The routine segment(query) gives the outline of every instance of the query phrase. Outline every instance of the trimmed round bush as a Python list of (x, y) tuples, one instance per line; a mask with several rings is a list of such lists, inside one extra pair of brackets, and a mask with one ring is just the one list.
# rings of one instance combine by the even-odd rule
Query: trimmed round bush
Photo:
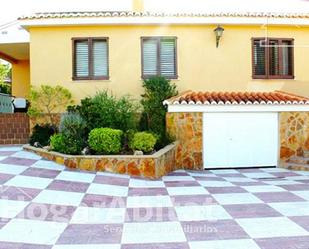
[(138, 150), (142, 151), (146, 153), (153, 151), (157, 141), (157, 138), (152, 133), (146, 132), (138, 132), (134, 134), (132, 142), (129, 144), (131, 145), (133, 150)]
[(89, 133), (88, 142), (90, 148), (97, 153), (112, 154), (116, 154), (120, 152), (122, 148), (122, 138), (123, 132), (120, 130), (109, 128), (95, 128)]
[(81, 138), (76, 138), (62, 134), (54, 134), (50, 139), (50, 145), (52, 150), (58, 152), (66, 154), (77, 155), (81, 154), (81, 152), (83, 148), (83, 140), (79, 139)]

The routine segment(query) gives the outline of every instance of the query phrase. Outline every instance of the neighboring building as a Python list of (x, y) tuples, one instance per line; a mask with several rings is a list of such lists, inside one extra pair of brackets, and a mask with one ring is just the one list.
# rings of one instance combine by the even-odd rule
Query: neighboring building
[(0, 58), (7, 61), (7, 62), (11, 63), (12, 67), (11, 83), (12, 85), (12, 93), (20, 97), (24, 97), (28, 92), (30, 88), (30, 78), (29, 55), (29, 33), (20, 26), (18, 21), (13, 22), (9, 23), (0, 26)]

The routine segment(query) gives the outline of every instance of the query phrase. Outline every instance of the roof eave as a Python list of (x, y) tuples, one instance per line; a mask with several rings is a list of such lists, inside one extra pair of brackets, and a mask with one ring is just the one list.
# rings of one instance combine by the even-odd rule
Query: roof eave
[(309, 104), (269, 104), (245, 105), (247, 104), (227, 105), (215, 105), (193, 104), (168, 104), (168, 112), (173, 112), (177, 113), (182, 112), (192, 112), (201, 113), (206, 112), (210, 113), (221, 112), (230, 112), (234, 113), (241, 112), (309, 112)]
[(263, 25), (265, 24), (270, 25), (291, 26), (300, 25), (305, 26), (309, 26), (309, 18), (289, 18), (267, 17), (148, 17), (89, 17), (67, 18), (52, 18), (32, 19), (28, 19), (20, 20), (21, 27), (27, 28), (31, 27), (50, 26), (65, 26), (88, 25), (162, 25), (166, 24), (179, 25), (185, 24), (186, 25), (208, 25), (221, 23), (219, 24), (224, 25)]

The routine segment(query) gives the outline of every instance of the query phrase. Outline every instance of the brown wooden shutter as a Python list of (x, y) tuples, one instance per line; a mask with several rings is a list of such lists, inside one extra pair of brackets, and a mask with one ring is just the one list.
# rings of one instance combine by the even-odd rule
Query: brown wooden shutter
[(176, 75), (175, 50), (176, 43), (175, 39), (168, 39), (164, 38), (166, 39), (161, 39), (160, 48), (160, 72), (162, 76), (169, 77), (173, 77)]
[(95, 40), (93, 41), (92, 50), (93, 70), (93, 76), (96, 77), (107, 77), (108, 75), (108, 50), (107, 41), (105, 40)]
[(143, 76), (153, 76), (158, 75), (158, 39), (146, 38), (148, 39), (143, 39), (142, 47), (143, 63)]
[(80, 41), (75, 41), (75, 76), (78, 77), (88, 77), (89, 75), (89, 53), (88, 40), (84, 40)]
[(266, 74), (266, 49), (264, 40), (254, 40), (253, 47), (253, 75), (256, 76), (265, 76)]
[(275, 76), (280, 75), (279, 56), (279, 41), (277, 40), (270, 40), (269, 43), (269, 49), (268, 47), (269, 55), (269, 75), (271, 75)]
[(293, 75), (293, 54), (292, 41), (282, 41), (282, 75)]

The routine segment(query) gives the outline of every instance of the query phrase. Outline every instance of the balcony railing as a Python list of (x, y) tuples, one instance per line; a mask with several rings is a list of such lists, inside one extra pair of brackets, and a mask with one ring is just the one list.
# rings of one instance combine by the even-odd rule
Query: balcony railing
[(12, 113), (14, 112), (14, 108), (12, 102), (12, 96), (7, 94), (0, 93), (0, 113)]

